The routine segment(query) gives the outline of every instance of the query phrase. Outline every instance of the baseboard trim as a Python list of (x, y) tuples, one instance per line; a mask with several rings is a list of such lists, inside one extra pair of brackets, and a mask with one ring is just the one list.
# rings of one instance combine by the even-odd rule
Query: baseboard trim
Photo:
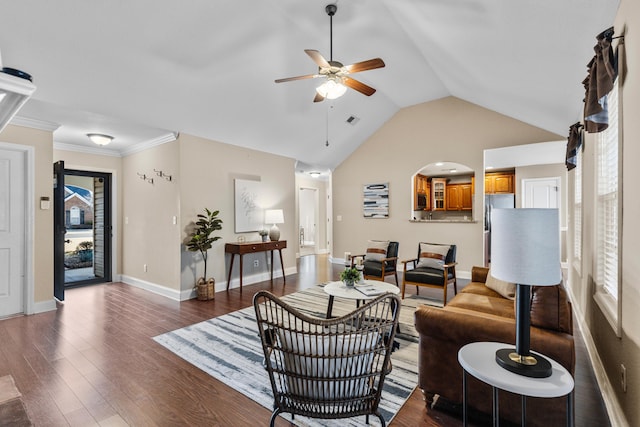
[[(183, 301), (196, 298), (197, 296), (195, 289), (190, 289), (179, 291), (133, 277), (121, 274), (120, 281), (124, 283), (171, 299), (177, 301)], [(262, 272), (257, 274), (243, 276), (243, 287), (249, 285), (265, 281), (270, 280), (270, 272)], [(215, 287), (215, 292), (227, 291), (227, 281), (223, 282), (216, 282)], [(239, 288), (240, 284), (239, 278), (232, 278), (230, 289)], [(285, 275), (298, 273), (296, 267), (290, 267), (285, 269)], [(283, 276), (282, 271), (274, 271), (274, 280)]]
[[(630, 425), (624, 415), (621, 407), (608, 377), (589, 328), (586, 322), (584, 312), (579, 308), (577, 304), (572, 304), (576, 319), (578, 323), (578, 328), (585, 344), (587, 351), (597, 382), (600, 389), (607, 412), (612, 426), (627, 427)], [(578, 301), (573, 293), (571, 288), (565, 287), (570, 297), (571, 301)]]
[(28, 314), (37, 314), (57, 310), (57, 306), (55, 298), (50, 300), (42, 301), (38, 302), (34, 302), (33, 307), (32, 305), (33, 311), (32, 313), (25, 313)]
[(182, 301), (183, 293), (184, 291), (179, 291), (160, 285), (133, 277), (125, 275), (121, 275), (121, 282), (142, 289), (146, 290), (155, 294), (161, 295), (176, 301)]
[[(259, 273), (250, 275), (243, 275), (243, 287), (247, 285), (258, 283), (265, 281), (270, 280), (270, 273), (267, 271)], [(239, 277), (235, 278), (232, 278), (230, 284), (229, 289), (240, 288), (240, 282)], [(223, 291), (227, 291), (227, 285), (226, 281), (221, 283), (216, 283), (216, 292)], [(297, 273), (297, 267), (288, 267), (290, 268), (285, 268), (284, 275), (289, 275)], [(283, 277), (283, 271), (277, 271), (276, 272), (274, 268), (274, 279)]]

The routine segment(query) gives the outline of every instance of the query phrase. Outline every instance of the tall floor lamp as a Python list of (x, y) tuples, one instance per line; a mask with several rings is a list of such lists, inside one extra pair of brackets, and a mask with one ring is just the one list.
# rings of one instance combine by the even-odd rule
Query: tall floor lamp
[(512, 372), (528, 377), (543, 378), (550, 376), (552, 371), (550, 362), (546, 358), (530, 353), (530, 286), (550, 286), (560, 284), (562, 277), (560, 265), (559, 222), (558, 209), (496, 209), (492, 211), (491, 228), (491, 275), (498, 279), (516, 284), (516, 347), (499, 349), (496, 353), (496, 360), (499, 365)]

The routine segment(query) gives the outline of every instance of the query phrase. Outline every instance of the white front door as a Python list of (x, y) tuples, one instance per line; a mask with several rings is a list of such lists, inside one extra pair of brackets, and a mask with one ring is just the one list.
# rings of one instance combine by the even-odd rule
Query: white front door
[(522, 206), (524, 208), (560, 208), (560, 177), (553, 177), (551, 178), (527, 179), (523, 179), (523, 194), (524, 196)]
[(0, 148), (0, 317), (24, 312), (24, 296), (26, 287), (25, 274), (25, 200), (26, 152)]

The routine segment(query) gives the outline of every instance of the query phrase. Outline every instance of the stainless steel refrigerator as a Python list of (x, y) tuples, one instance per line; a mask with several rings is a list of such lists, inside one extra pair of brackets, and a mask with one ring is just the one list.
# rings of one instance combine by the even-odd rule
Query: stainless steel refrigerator
[(515, 194), (495, 194), (493, 195), (485, 195), (484, 235), (485, 259), (485, 265), (488, 266), (490, 262), (491, 256), (491, 213), (493, 209), (498, 209), (515, 208)]

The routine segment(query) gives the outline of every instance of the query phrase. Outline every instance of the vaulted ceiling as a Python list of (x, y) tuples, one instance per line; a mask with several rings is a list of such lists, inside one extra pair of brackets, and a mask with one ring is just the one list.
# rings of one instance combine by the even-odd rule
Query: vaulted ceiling
[(619, 1), (601, 0), (342, 0), (333, 21), (333, 59), (348, 64), (380, 56), (387, 67), (359, 73), (355, 77), (378, 90), (370, 98), (351, 90), (338, 100), (312, 103), (318, 79), (275, 84), (274, 79), (318, 72), (303, 49), (316, 49), (329, 59), (329, 19), (324, 10), (329, 0), (188, 0), (87, 1), (83, 0), (24, 0), (1, 3), (0, 9), (0, 48), (4, 66), (20, 69), (32, 75), (38, 90), (19, 113), (20, 117), (55, 123), (54, 142), (66, 147), (91, 148), (85, 133), (102, 132), (116, 137), (102, 152), (121, 155), (142, 146), (168, 140), (176, 131), (293, 158), (309, 169), (333, 169), (401, 108), (452, 95), (563, 136), (580, 116), (584, 77), (596, 35), (613, 23)]

